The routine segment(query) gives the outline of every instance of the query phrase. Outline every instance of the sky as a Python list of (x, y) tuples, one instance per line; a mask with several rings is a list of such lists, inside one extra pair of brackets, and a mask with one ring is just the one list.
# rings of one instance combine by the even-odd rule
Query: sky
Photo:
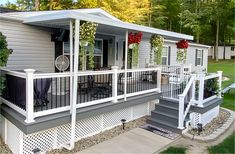
[(0, 6), (2, 4), (6, 4), (8, 1), (12, 3), (15, 3), (17, 1), (15, 0), (0, 0)]

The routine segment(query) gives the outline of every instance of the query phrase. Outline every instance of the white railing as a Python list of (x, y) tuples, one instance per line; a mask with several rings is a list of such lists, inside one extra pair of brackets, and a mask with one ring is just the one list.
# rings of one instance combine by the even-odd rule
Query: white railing
[[(221, 98), (221, 94), (222, 76), (222, 71), (218, 71), (217, 74), (212, 74), (208, 75), (204, 74), (192, 74), (190, 79), (182, 94), (179, 95), (179, 106), (178, 123), (178, 127), (179, 129), (183, 129), (184, 127), (184, 121), (189, 111), (191, 105), (193, 104), (198, 106), (199, 107), (203, 107), (205, 103), (210, 101), (218, 97), (219, 98)], [(211, 95), (207, 96), (206, 97), (205, 93), (208, 88), (210, 88), (212, 93)], [(185, 104), (186, 100), (188, 103), (185, 109)], [(209, 83), (211, 84), (207, 85), (209, 81)], [(214, 91), (217, 90), (217, 92)], [(186, 99), (190, 98), (189, 99), (189, 100)], [(196, 86), (197, 83), (197, 88)]]
[[(77, 86), (78, 84), (77, 93), (77, 101), (76, 108), (84, 107), (101, 103), (108, 102), (118, 102), (119, 99), (127, 99), (131, 97), (152, 92), (160, 92), (161, 86), (161, 68), (132, 69), (124, 70), (118, 70), (118, 67), (112, 67), (112, 70), (98, 71), (80, 71), (76, 74), (68, 72), (60, 73), (44, 73), (36, 72), (32, 69), (26, 69), (22, 72), (13, 71), (5, 69), (3, 71), (11, 76), (16, 77), (23, 78), (26, 86), (25, 90), (26, 95), (24, 99), (25, 99), (25, 104), (23, 108), (17, 106), (17, 102), (12, 102), (2, 97), (3, 103), (4, 103), (26, 117), (26, 122), (29, 123), (34, 122), (35, 118), (52, 114), (71, 110), (71, 107), (73, 95), (73, 90), (72, 86), (74, 85), (73, 81), (71, 77), (77, 76), (78, 80)], [(43, 92), (43, 88), (46, 92), (46, 100), (43, 100), (49, 103), (38, 107), (34, 104), (37, 103), (37, 97)], [(125, 72), (129, 75), (125, 77)], [(39, 93), (34, 92), (38, 89)], [(88, 85), (91, 83), (93, 85)]]
[[(209, 101), (218, 97), (219, 98), (221, 98), (222, 79), (222, 71), (218, 71), (217, 73), (212, 73), (208, 75), (204, 74), (198, 74), (196, 77), (198, 90), (197, 92), (196, 99), (195, 101), (198, 106), (203, 107), (204, 103), (208, 102)], [(219, 88), (218, 89), (214, 89), (209, 85), (207, 84), (210, 82), (213, 84), (217, 84), (215, 88)], [(207, 93), (205, 93), (210, 87), (211, 89), (211, 94), (207, 95)]]
[[(179, 105), (178, 122), (178, 127), (179, 129), (183, 129), (184, 127), (184, 121), (187, 115), (191, 105), (194, 100), (195, 92), (195, 77), (196, 76), (192, 75), (187, 85), (182, 94), (179, 95)], [(188, 103), (186, 108), (184, 111), (185, 105), (185, 99), (187, 95), (191, 95), (190, 98), (189, 103)]]

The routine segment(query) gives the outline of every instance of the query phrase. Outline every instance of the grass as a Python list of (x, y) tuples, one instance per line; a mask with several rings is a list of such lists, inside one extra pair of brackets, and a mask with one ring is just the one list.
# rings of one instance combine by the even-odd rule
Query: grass
[(186, 152), (185, 153), (186, 149), (187, 148), (181, 147), (169, 147), (169, 148), (159, 153), (162, 154), (185, 154)]
[(235, 131), (232, 135), (227, 138), (221, 143), (215, 146), (209, 147), (208, 150), (210, 154), (234, 154), (235, 152), (235, 147), (234, 149), (235, 142), (234, 144), (235, 136)]
[(233, 59), (231, 60), (220, 60), (217, 62), (213, 60), (210, 60), (208, 63), (208, 72), (211, 73), (219, 71), (223, 71), (223, 75), (224, 77), (228, 77), (230, 79), (227, 81), (223, 81), (222, 85), (223, 85), (224, 88), (232, 84), (233, 83), (235, 83), (235, 60)]
[[(227, 81), (223, 81), (222, 85), (223, 87), (224, 88), (232, 84), (233, 83), (235, 83), (235, 61), (233, 60), (219, 60), (218, 62), (214, 61), (209, 61), (208, 66), (208, 72), (216, 72), (220, 70), (223, 71), (223, 75), (224, 77), (228, 77), (230, 79)], [(221, 106), (235, 111), (235, 90), (230, 90), (230, 92), (229, 93), (225, 93), (224, 95), (223, 104), (222, 102)]]

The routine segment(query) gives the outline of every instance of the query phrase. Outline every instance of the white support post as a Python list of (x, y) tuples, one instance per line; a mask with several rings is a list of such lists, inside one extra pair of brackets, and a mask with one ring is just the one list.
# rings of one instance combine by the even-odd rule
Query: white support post
[(161, 91), (161, 68), (158, 68), (157, 73), (157, 87), (159, 90), (160, 93)]
[(73, 100), (71, 106), (72, 113), (71, 116), (71, 135), (70, 146), (69, 150), (73, 149), (74, 148), (75, 140), (75, 135), (76, 119), (76, 111), (77, 95), (77, 86), (78, 72), (78, 68), (79, 62), (78, 64), (79, 48), (79, 39), (80, 21), (81, 20), (77, 19), (75, 21), (75, 33), (74, 38), (75, 36), (74, 51), (74, 69), (73, 86)]
[(178, 129), (184, 129), (184, 125), (183, 127), (184, 121), (184, 96), (180, 95), (179, 96), (179, 105), (178, 120)]
[(196, 88), (195, 90), (196, 86), (195, 88), (196, 83), (195, 79), (196, 78), (195, 74), (190, 75), (193, 77), (194, 77), (194, 80), (192, 84), (192, 91), (191, 96), (192, 94), (191, 99), (191, 101), (195, 102), (195, 96)]
[(71, 98), (73, 98), (73, 92), (72, 93), (73, 89), (73, 53), (74, 55), (73, 48), (73, 43), (74, 45), (73, 40), (73, 33), (74, 35), (73, 28), (73, 22), (74, 21), (70, 20), (70, 102), (71, 109), (70, 110), (70, 114), (72, 114), (72, 107), (73, 99), (72, 100)]
[(221, 98), (223, 97), (221, 96), (222, 90), (222, 71), (217, 71), (217, 72), (219, 76), (218, 82), (219, 88), (219, 93), (218, 97)]
[(124, 86), (124, 101), (128, 100), (127, 99), (126, 97), (127, 93), (127, 64), (128, 56), (127, 58), (128, 54), (128, 30), (126, 30), (126, 34), (125, 38), (126, 36), (125, 43), (125, 71), (124, 75), (125, 73)]
[(25, 122), (28, 123), (30, 123), (35, 121), (34, 118), (34, 77), (33, 73), (36, 71), (33, 69), (27, 69), (23, 70), (26, 72), (26, 118)]
[(118, 86), (117, 88), (118, 84), (118, 66), (113, 66), (110, 68), (114, 71), (112, 79), (112, 97), (114, 98), (113, 102), (116, 102), (114, 103), (118, 102), (117, 96)]
[(198, 105), (199, 107), (203, 107), (204, 92), (204, 88), (205, 74), (200, 74), (199, 77), (199, 90), (198, 101)]

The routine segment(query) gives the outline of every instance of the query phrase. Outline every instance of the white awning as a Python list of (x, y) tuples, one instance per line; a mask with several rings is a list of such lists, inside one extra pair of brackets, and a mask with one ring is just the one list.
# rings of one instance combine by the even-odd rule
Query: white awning
[(163, 36), (164, 38), (174, 40), (184, 39), (189, 40), (193, 40), (193, 36), (188, 35), (169, 31), (138, 25), (125, 22), (118, 20), (114, 20), (107, 18), (85, 13), (77, 12), (70, 10), (63, 10), (65, 11), (55, 12), (50, 12), (46, 14), (35, 15), (30, 17), (25, 17), (23, 21), (23, 23), (33, 25), (48, 27), (57, 28), (62, 28), (69, 29), (69, 21), (72, 19), (77, 19), (81, 20), (94, 22), (99, 24), (98, 31), (103, 31), (101, 32), (119, 35), (125, 35), (125, 30), (132, 31), (140, 31), (144, 33), (145, 33), (145, 37), (149, 37), (153, 34), (158, 34)]

